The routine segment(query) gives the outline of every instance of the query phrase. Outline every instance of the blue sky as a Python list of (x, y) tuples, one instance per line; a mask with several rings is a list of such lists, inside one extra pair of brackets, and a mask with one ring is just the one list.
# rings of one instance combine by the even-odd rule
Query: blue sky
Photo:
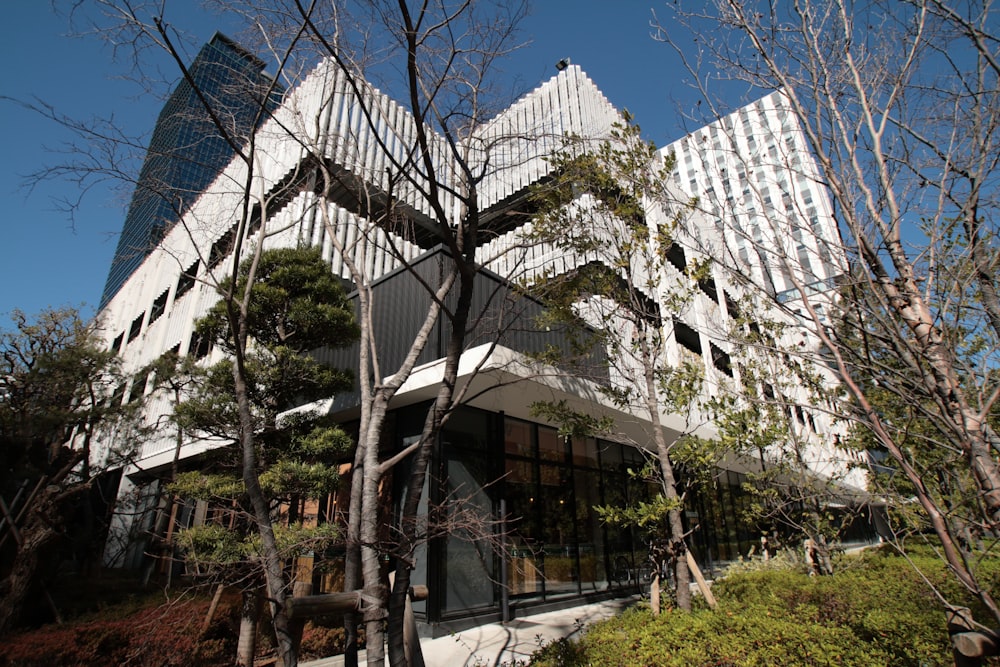
[[(0, 219), (0, 328), (6, 328), (7, 314), (16, 307), (31, 314), (49, 306), (75, 305), (92, 315), (101, 294), (127, 205), (128, 193), (104, 185), (87, 191), (73, 221), (53, 200), (77, 198), (81, 187), (65, 179), (44, 183), (30, 192), (24, 188), (25, 175), (59, 163), (62, 158), (53, 152), (70, 139), (68, 133), (57, 124), (6, 100), (0, 100), (0, 199), (3, 203)], [(522, 31), (527, 45), (503, 67), (525, 92), (555, 73), (554, 63), (565, 56), (581, 66), (616, 106), (629, 108), (650, 139), (661, 145), (683, 134), (677, 105), (692, 103), (685, 77), (671, 49), (650, 38), (651, 8), (664, 5), (646, 0), (538, 0)], [(38, 98), (69, 117), (80, 119), (113, 117), (128, 135), (149, 134), (167, 87), (150, 92), (121, 77), (128, 69), (113, 60), (111, 50), (96, 38), (71, 37), (68, 18), (54, 13), (49, 3), (41, 0), (7, 0), (0, 35), (0, 56), (5, 64), (0, 80), (0, 96), (28, 101)], [(198, 10), (196, 1), (167, 2), (174, 24), (205, 43), (217, 29), (227, 32), (224, 20)]]

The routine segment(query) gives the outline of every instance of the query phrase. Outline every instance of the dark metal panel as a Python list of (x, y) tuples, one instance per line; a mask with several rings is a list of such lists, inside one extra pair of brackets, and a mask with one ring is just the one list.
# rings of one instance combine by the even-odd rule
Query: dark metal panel
[[(422, 255), (407, 268), (397, 270), (377, 282), (373, 288), (373, 311), (374, 333), (381, 371), (384, 375), (391, 374), (403, 362), (432, 302), (428, 290), (440, 285), (450, 260), (446, 252), (439, 248)], [(500, 345), (526, 354), (539, 353), (553, 346), (569, 355), (569, 347), (564, 333), (539, 326), (538, 319), (543, 311), (543, 306), (492, 272), (482, 270), (477, 274), (465, 348), (496, 342)], [(429, 363), (443, 357), (450, 325), (443, 315), (438, 321), (416, 365)], [(336, 367), (357, 371), (359, 347), (357, 343), (339, 350), (323, 349), (313, 353), (322, 361)], [(592, 355), (589, 374), (599, 379), (607, 378), (603, 352)], [(356, 404), (360, 397), (356, 391), (351, 395), (339, 396), (336, 402), (338, 408), (346, 408)], [(458, 288), (456, 284), (445, 303), (450, 307), (455, 304)]]

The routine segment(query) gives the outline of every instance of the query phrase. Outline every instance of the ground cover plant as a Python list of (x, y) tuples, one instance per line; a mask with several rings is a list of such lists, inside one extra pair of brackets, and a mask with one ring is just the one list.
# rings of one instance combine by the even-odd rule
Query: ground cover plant
[[(681, 667), (740, 667), (836, 665), (840, 667), (932, 667), (954, 665), (942, 607), (920, 573), (952, 600), (960, 600), (976, 609), (968, 595), (963, 595), (930, 550), (919, 550), (911, 556), (912, 564), (886, 548), (845, 559), (835, 576), (811, 577), (795, 568), (737, 568), (712, 586), (719, 603), (718, 610), (698, 609), (691, 614), (669, 613), (656, 617), (643, 605), (588, 629), (579, 642), (559, 641), (544, 647), (531, 662), (537, 667), (581, 667), (585, 665)], [(990, 558), (984, 566), (993, 585), (1000, 574), (1000, 559)], [(984, 621), (983, 609), (976, 616)]]
[(185, 596), (182, 600), (166, 601), (161, 593), (128, 598), (99, 608), (66, 622), (13, 633), (5, 637), (0, 647), (0, 667), (53, 667), (98, 664), (166, 667), (197, 664), (208, 666), (231, 664), (235, 648), (238, 623), (239, 597), (235, 595), (224, 596), (208, 628), (202, 633), (202, 625), (208, 613), (210, 598), (203, 596)]
[[(74, 667), (82, 665), (130, 665), (136, 667), (166, 667), (194, 665), (201, 667), (227, 667), (232, 665), (239, 628), (240, 595), (237, 589), (225, 590), (206, 628), (213, 590), (194, 590), (167, 598), (159, 587), (139, 587), (123, 573), (107, 572), (96, 578), (65, 578), (52, 595), (65, 622), (16, 631), (4, 636), (0, 646), (0, 667)], [(301, 651), (304, 659), (315, 659), (343, 652), (343, 622), (318, 619), (307, 624), (303, 634)], [(274, 656), (273, 629), (261, 628), (261, 640), (257, 643), (257, 658)]]

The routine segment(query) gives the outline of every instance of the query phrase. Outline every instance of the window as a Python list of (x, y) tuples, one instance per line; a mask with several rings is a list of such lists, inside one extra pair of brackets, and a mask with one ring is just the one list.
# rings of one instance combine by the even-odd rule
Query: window
[(740, 312), (737, 304), (734, 298), (729, 293), (724, 291), (724, 298), (729, 316), (733, 319), (738, 319), (740, 316)]
[(157, 320), (163, 313), (165, 309), (168, 293), (165, 289), (154, 301), (150, 311), (149, 323), (151, 324)]
[(683, 248), (674, 241), (669, 248), (668, 247), (666, 258), (679, 272), (684, 272), (686, 268), (686, 258)]
[(196, 259), (195, 262), (185, 270), (181, 274), (178, 280), (175, 292), (175, 301), (182, 296), (194, 286), (200, 262)]
[(674, 329), (675, 337), (679, 345), (696, 354), (701, 356), (702, 350), (700, 339), (698, 332), (688, 325), (676, 319), (674, 321)]
[(121, 332), (114, 340), (111, 346), (110, 351), (116, 354), (120, 353), (121, 346), (124, 339), (124, 332)]
[(196, 331), (192, 333), (188, 348), (188, 355), (196, 359), (200, 359), (208, 355), (211, 350), (211, 340), (207, 337), (202, 336)]
[(711, 277), (706, 277), (698, 280), (698, 286), (700, 290), (716, 303), (720, 302), (719, 301), (718, 293), (714, 279)]
[(141, 399), (144, 394), (148, 375), (134, 380), (131, 385), (127, 399), (127, 403), (131, 404)]
[(741, 243), (738, 248), (738, 255), (743, 265), (749, 265), (749, 254), (748, 250), (745, 245)]
[(733, 371), (731, 365), (730, 355), (717, 346), (713, 343), (710, 343), (710, 348), (713, 364), (717, 369), (729, 377), (733, 377)]
[(152, 226), (149, 231), (149, 241), (148, 248), (152, 249), (159, 245), (165, 236), (167, 227), (165, 223), (161, 221)]
[(231, 253), (235, 245), (236, 229), (234, 225), (221, 237), (212, 245), (209, 255), (208, 266), (210, 270), (215, 268), (221, 261), (224, 258)]
[(262, 215), (260, 203), (256, 203), (251, 212), (250, 220), (247, 231), (247, 235), (250, 236), (254, 235), (262, 227)]
[(130, 327), (127, 341), (131, 342), (138, 337), (141, 331), (145, 313), (142, 313), (133, 320)]
[(534, 447), (531, 435), (531, 425), (527, 422), (511, 419), (504, 419), (505, 441), (505, 450), (507, 454), (511, 454), (519, 456), (532, 456), (534, 452)]
[(124, 399), (125, 391), (125, 387), (124, 383), (117, 386), (112, 394), (109, 399), (109, 406), (116, 407), (122, 405)]
[(560, 436), (555, 429), (539, 425), (537, 428), (537, 436), (540, 459), (555, 462), (565, 462), (566, 458), (566, 440)]
[(811, 262), (806, 248), (803, 244), (798, 247), (798, 256), (800, 264), (803, 270), (807, 275), (811, 275), (812, 271)]

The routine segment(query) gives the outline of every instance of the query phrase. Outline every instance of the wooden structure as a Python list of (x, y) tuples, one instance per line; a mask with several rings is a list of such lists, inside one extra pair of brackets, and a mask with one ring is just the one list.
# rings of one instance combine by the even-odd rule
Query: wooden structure
[[(313, 595), (295, 595), (286, 601), (287, 613), (296, 635), (296, 646), (301, 638), (301, 629), (307, 619), (318, 616), (342, 615), (351, 611), (360, 612), (362, 607), (362, 591), (357, 590), (348, 592)], [(417, 585), (409, 588), (404, 615), (404, 646), (408, 664), (412, 667), (424, 667), (415, 620), (411, 605), (412, 601), (426, 600), (430, 594), (426, 585)]]
[(984, 627), (973, 620), (970, 609), (963, 607), (951, 607), (946, 610), (948, 627), (953, 649), (956, 667), (981, 667), (986, 664), (985, 658), (1000, 655), (1000, 636), (997, 632)]

